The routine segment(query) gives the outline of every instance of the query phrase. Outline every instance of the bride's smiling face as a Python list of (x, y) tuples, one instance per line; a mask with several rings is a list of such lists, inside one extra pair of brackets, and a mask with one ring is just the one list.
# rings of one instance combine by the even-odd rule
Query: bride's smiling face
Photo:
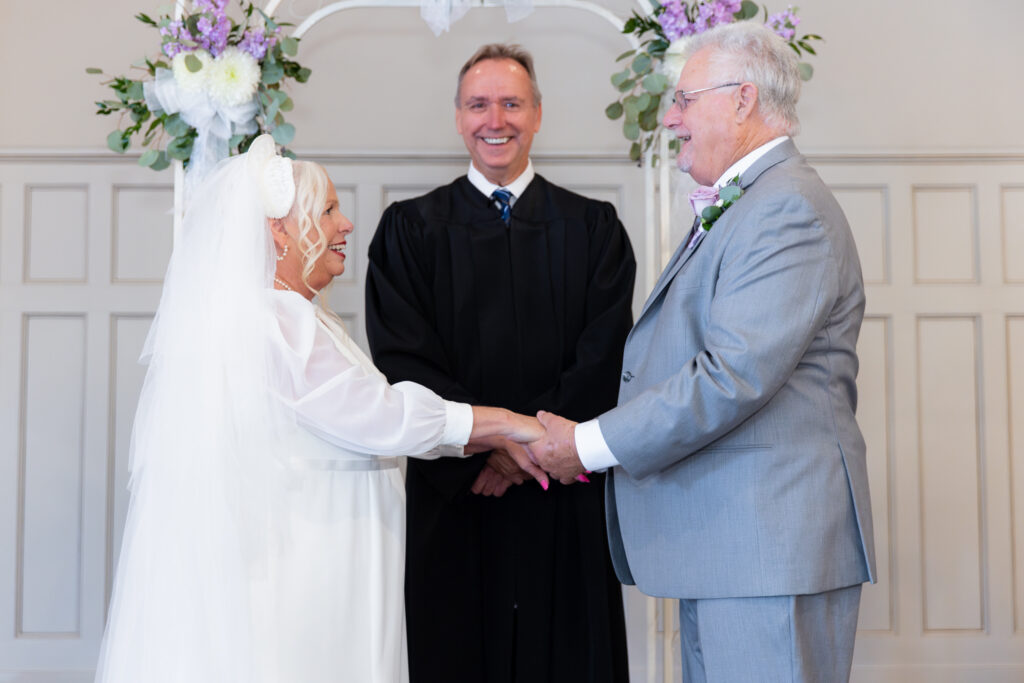
[(345, 269), (347, 237), (354, 229), (352, 222), (341, 213), (337, 194), (333, 183), (328, 181), (326, 206), (318, 220), (327, 248), (318, 258), (309, 277), (309, 286), (318, 291), (328, 285), (334, 277), (341, 275)]

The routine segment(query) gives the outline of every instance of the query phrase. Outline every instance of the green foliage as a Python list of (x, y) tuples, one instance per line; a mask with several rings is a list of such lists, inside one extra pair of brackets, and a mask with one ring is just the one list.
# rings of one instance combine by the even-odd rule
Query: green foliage
[[(154, 79), (159, 69), (170, 69), (169, 60), (161, 53), (157, 58), (141, 58), (131, 65), (132, 69), (142, 72), (138, 77), (115, 76), (101, 84), (109, 90), (109, 97), (95, 101), (97, 115), (118, 115), (118, 129), (107, 135), (107, 147), (116, 153), (125, 153), (135, 139), (143, 149), (138, 164), (158, 171), (168, 168), (173, 158), (188, 164), (198, 132), (179, 115), (151, 108), (145, 99), (144, 83)], [(295, 138), (295, 127), (285, 121), (284, 113), (294, 110), (294, 102), (284, 88), (292, 82), (306, 83), (313, 72), (292, 59), (298, 54), (300, 39), (290, 36), (282, 36), (260, 61), (261, 77), (256, 96), (258, 110), (255, 119), (257, 129), (255, 133), (233, 136), (229, 141), (230, 154), (244, 153), (255, 138), (262, 133), (271, 133), (278, 144), (287, 145)], [(276, 21), (266, 15), (249, 0), (241, 0), (245, 21), (238, 23), (233, 20), (228, 35), (228, 45), (234, 45), (241, 41), (247, 27), (262, 19), (269, 33), (291, 24)], [(172, 19), (168, 14), (155, 19), (143, 13), (134, 15), (139, 22), (157, 29), (168, 27)], [(197, 36), (201, 12), (183, 18), (185, 27)], [(185, 67), (194, 74), (202, 69), (202, 62), (193, 54), (185, 56)], [(102, 69), (88, 66), (86, 74), (103, 75)], [(281, 149), (282, 154), (294, 158), (291, 150)]]
[[(663, 63), (670, 44), (658, 19), (666, 10), (659, 0), (649, 0), (652, 8), (649, 14), (643, 15), (635, 11), (624, 23), (622, 33), (631, 34), (639, 40), (639, 47), (622, 53), (615, 59), (617, 71), (611, 75), (611, 84), (618, 92), (615, 100), (605, 108), (605, 114), (611, 120), (623, 119), (622, 134), (630, 143), (629, 158), (637, 162), (650, 150), (660, 131), (659, 113), (662, 109), (663, 98), (672, 98), (675, 84), (663, 73)], [(814, 33), (790, 39), (788, 43), (800, 57), (805, 54), (816, 55), (813, 43), (824, 39)], [(735, 21), (756, 20), (761, 10), (753, 0), (743, 0), (739, 10), (732, 16)], [(814, 73), (811, 64), (799, 62), (800, 77), (808, 81)], [(688, 4), (688, 18), (692, 21), (696, 19), (700, 4), (698, 0)], [(673, 137), (668, 144), (670, 153), (677, 154), (681, 143)], [(656, 165), (659, 156), (655, 153), (651, 155), (651, 163)], [(767, 22), (768, 10), (765, 6), (764, 18)], [(623, 62), (629, 65), (624, 68), (620, 67)]]

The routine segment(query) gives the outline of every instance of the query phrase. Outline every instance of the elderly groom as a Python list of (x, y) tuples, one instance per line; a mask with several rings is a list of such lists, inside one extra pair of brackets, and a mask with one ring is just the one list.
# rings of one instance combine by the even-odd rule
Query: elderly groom
[(626, 342), (618, 407), (580, 425), (548, 413), (540, 414), (549, 435), (530, 447), (543, 466), (564, 481), (584, 470), (611, 468), (607, 483), (607, 518), (613, 559), (620, 579), (652, 595), (679, 597), (685, 682), (843, 681), (849, 678), (862, 582), (874, 580), (874, 554), (864, 444), (856, 422), (856, 344), (865, 304), (859, 261), (850, 229), (835, 199), (792, 142), (800, 84), (794, 53), (782, 40), (754, 22), (739, 22), (694, 37), (665, 125), (682, 141), (677, 165), (699, 183), (720, 189), (723, 212), (712, 208), (676, 252), (657, 283)]

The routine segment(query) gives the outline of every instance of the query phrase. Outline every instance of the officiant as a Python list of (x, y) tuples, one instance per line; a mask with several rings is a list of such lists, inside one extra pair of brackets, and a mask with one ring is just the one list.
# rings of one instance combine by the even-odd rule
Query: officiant
[[(454, 120), (472, 159), (467, 174), (423, 196), (393, 204), (385, 211), (370, 247), (366, 292), (367, 331), (374, 361), (392, 382), (414, 379), (448, 399), (501, 406), (528, 414), (542, 409), (583, 419), (615, 406), (623, 343), (630, 328), (635, 262), (627, 235), (611, 204), (586, 198), (554, 185), (535, 172), (528, 154), (542, 119), (541, 97), (530, 54), (516, 45), (484, 45), (460, 70)], [(549, 491), (524, 479), (508, 452), (509, 446), (454, 462), (408, 462), (406, 591), (411, 683), (470, 681), (483, 683), (616, 682), (628, 680), (621, 588), (611, 567), (604, 524), (603, 474), (566, 487), (553, 481)]]

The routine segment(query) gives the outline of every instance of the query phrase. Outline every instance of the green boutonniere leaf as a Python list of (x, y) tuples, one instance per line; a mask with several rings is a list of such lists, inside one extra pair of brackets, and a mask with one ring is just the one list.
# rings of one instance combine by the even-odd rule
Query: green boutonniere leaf
[(701, 218), (709, 223), (712, 223), (718, 219), (723, 213), (723, 208), (713, 205), (705, 208), (701, 214)]
[(719, 195), (723, 202), (730, 204), (736, 201), (741, 196), (742, 192), (741, 188), (736, 185), (727, 185), (719, 190)]

